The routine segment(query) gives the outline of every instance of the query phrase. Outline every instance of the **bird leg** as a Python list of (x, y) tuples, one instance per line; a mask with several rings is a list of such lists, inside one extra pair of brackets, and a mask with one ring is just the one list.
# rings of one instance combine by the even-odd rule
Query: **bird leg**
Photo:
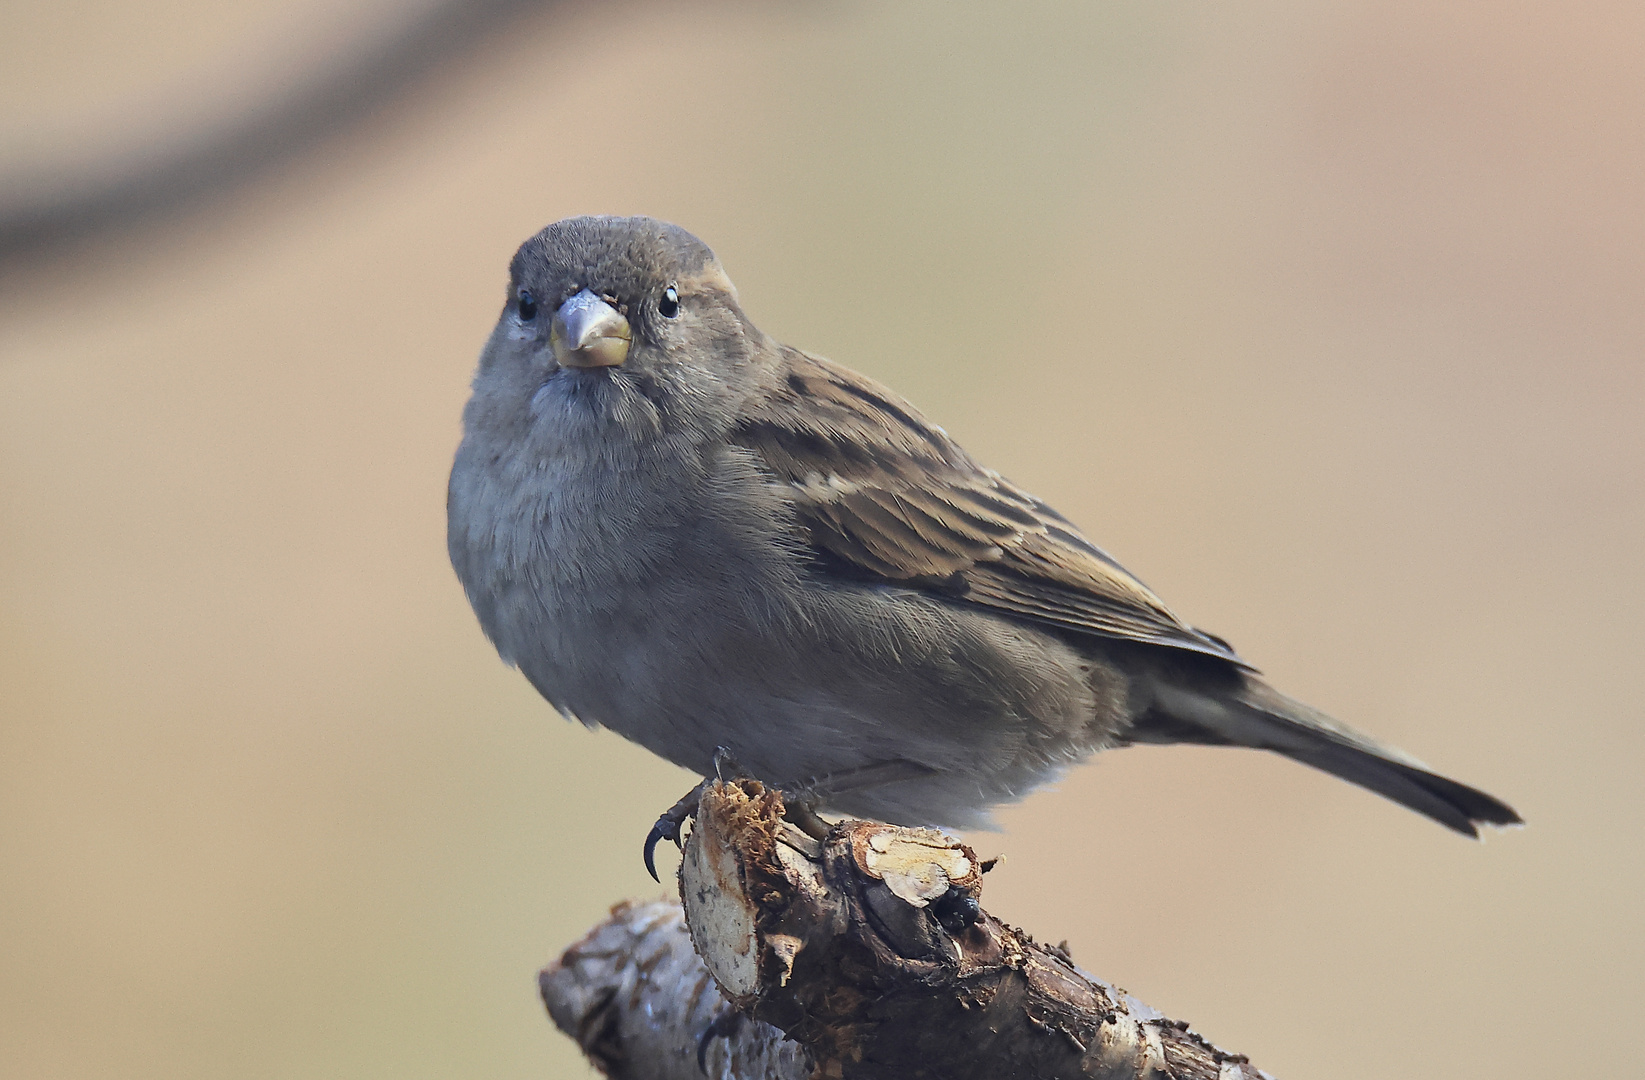
[[(930, 767), (904, 759), (895, 759), (826, 773), (775, 786), (783, 797), (785, 818), (806, 834), (819, 841), (825, 838), (831, 825), (818, 814), (818, 809), (831, 798), (852, 791), (915, 778), (933, 772)], [(684, 822), (694, 816), (702, 793), (709, 780), (705, 778), (658, 818), (645, 840), (643, 851), (644, 864), (653, 879), (660, 882), (654, 864), (654, 851), (659, 841), (668, 840), (682, 847), (681, 830)], [(726, 746), (716, 747), (714, 758), (716, 779), (750, 778), (751, 774), (735, 758)]]
[(819, 841), (825, 838), (830, 826), (817, 812), (820, 806), (831, 798), (848, 792), (914, 778), (932, 772), (930, 767), (904, 759), (895, 759), (819, 775), (779, 786), (784, 802), (784, 817), (806, 834)]
[[(677, 848), (682, 846), (681, 829), (685, 821), (695, 816), (702, 792), (710, 780), (706, 778), (696, 785), (660, 816), (648, 834), (643, 846), (643, 859), (645, 867), (655, 881), (660, 882), (654, 863), (654, 851), (659, 841), (666, 840), (675, 843)], [(745, 778), (751, 775), (734, 757), (727, 746), (717, 746), (713, 756), (715, 777), (721, 780), (728, 778)]]

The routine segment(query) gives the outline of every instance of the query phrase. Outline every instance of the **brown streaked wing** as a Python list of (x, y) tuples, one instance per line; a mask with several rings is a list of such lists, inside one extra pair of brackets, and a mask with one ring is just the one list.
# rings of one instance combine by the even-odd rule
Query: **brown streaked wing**
[(1226, 644), (1183, 623), (1147, 588), (1052, 509), (976, 463), (941, 430), (886, 388), (822, 359), (788, 349), (786, 381), (733, 433), (733, 441), (755, 452), (788, 490), (816, 549), (861, 575), (920, 589), (941, 583), (941, 595), (1073, 631), (1188, 650), (1247, 666)]

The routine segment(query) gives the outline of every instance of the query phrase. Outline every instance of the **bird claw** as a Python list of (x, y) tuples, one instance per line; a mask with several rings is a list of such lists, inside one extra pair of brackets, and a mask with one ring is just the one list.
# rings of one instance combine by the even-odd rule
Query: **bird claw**
[(681, 841), (681, 826), (683, 819), (676, 820), (671, 817), (672, 810), (659, 817), (658, 821), (653, 825), (646, 838), (643, 849), (643, 863), (651, 877), (660, 884), (660, 878), (654, 865), (654, 851), (659, 841), (666, 840), (674, 842), (678, 848), (683, 848)]
[[(825, 840), (831, 826), (816, 813), (819, 807), (828, 797), (863, 788), (917, 778), (932, 771), (930, 767), (903, 759), (894, 759), (820, 775), (778, 786), (785, 803), (784, 817), (814, 839)], [(695, 816), (701, 795), (710, 781), (705, 779), (661, 815), (648, 834), (643, 847), (644, 865), (654, 880), (660, 882), (654, 863), (654, 852), (660, 841), (669, 840), (683, 850), (681, 827), (685, 821)], [(727, 746), (716, 746), (712, 759), (715, 778), (723, 781), (755, 778), (736, 758)]]
[(654, 864), (654, 851), (659, 841), (668, 840), (683, 850), (681, 827), (685, 821), (695, 816), (702, 792), (710, 781), (705, 779), (695, 786), (659, 817), (648, 834), (643, 847), (643, 858), (645, 867), (655, 881), (661, 883)]
[(707, 1076), (707, 1052), (712, 1041), (717, 1038), (729, 1039), (735, 1036), (741, 1026), (745, 1015), (735, 1009), (728, 1009), (716, 1016), (704, 1031), (697, 1041), (697, 1063), (700, 1071)]
[[(646, 869), (655, 881), (661, 883), (654, 864), (654, 854), (657, 844), (664, 840), (670, 841), (683, 851), (681, 828), (684, 822), (695, 816), (701, 796), (709, 781), (705, 779), (696, 785), (660, 816), (648, 834), (643, 847), (643, 860)], [(721, 745), (716, 747), (712, 760), (716, 777), (721, 780), (746, 778), (751, 775), (733, 756), (728, 747)]]

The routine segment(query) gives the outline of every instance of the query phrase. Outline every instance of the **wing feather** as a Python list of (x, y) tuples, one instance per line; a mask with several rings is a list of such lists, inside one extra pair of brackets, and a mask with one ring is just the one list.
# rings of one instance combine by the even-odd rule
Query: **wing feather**
[(886, 388), (820, 358), (788, 349), (786, 379), (733, 433), (733, 441), (755, 452), (786, 491), (823, 564), (846, 570), (851, 576), (935, 591), (957, 602), (974, 604), (1070, 631), (1209, 654), (1248, 668), (1227, 644), (1180, 621), (1150, 590), (1049, 506), (975, 463), (945, 433)]

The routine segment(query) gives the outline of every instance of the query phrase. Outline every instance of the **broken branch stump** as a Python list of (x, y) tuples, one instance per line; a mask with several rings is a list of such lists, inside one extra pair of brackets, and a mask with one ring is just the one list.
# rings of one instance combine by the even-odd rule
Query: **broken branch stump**
[(1151, 1078), (1155, 1080), (1253, 1080), (1267, 1075), (1119, 990), (1076, 970), (1062, 949), (1047, 947), (987, 914), (978, 904), (984, 867), (966, 845), (933, 831), (847, 820), (814, 839), (784, 819), (782, 796), (749, 779), (705, 787), (680, 870), (685, 928), (668, 905), (626, 905), (542, 974), (543, 993), (555, 1020), (615, 1080), (709, 1076), (726, 1080), (834, 1078), (841, 1080)]

